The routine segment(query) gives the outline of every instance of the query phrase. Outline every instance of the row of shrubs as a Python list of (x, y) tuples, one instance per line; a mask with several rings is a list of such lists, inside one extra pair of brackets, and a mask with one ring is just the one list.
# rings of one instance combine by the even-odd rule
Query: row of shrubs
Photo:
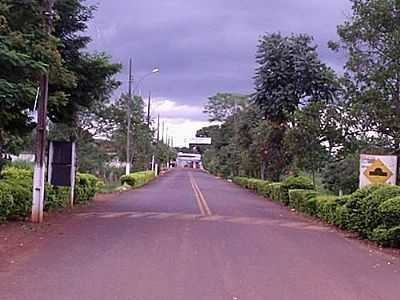
[[(10, 166), (4, 169), (0, 175), (0, 222), (12, 220), (23, 220), (30, 215), (32, 200), (32, 183), (33, 173), (32, 169)], [(97, 192), (103, 188), (103, 183), (94, 176), (90, 174), (78, 173), (76, 180), (76, 184), (74, 196), (74, 202), (80, 204), (85, 203), (91, 200)], [(46, 183), (45, 188), (44, 210), (49, 211), (65, 208), (69, 205), (69, 188), (59, 187), (52, 186)]]
[(323, 194), (316, 191), (308, 178), (300, 177), (289, 177), (285, 181), (278, 183), (272, 183), (256, 179), (240, 177), (236, 177), (232, 179), (236, 184), (255, 191), (260, 194), (274, 201), (280, 202), (299, 211), (319, 218), (342, 229), (357, 233), (361, 238), (375, 241), (384, 246), (400, 247), (400, 187), (389, 185), (374, 185), (360, 189), (350, 195), (342, 196), (338, 196)]
[(155, 175), (153, 171), (144, 171), (140, 172), (137, 172), (122, 176), (120, 180), (122, 185), (128, 185), (133, 188), (138, 188), (143, 186), (154, 179)]

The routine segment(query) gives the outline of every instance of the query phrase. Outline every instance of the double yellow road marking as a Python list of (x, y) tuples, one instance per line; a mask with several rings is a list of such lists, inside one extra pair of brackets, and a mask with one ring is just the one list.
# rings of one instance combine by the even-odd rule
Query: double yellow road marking
[(203, 216), (211, 216), (212, 214), (210, 209), (205, 199), (196, 182), (192, 174), (190, 172), (189, 174), (190, 180), (196, 199), (197, 204)]

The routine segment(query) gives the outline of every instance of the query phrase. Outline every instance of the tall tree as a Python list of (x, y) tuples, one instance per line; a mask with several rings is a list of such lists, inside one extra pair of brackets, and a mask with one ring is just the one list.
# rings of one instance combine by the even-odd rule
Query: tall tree
[(210, 122), (216, 121), (221, 122), (226, 121), (228, 118), (248, 105), (249, 101), (249, 97), (244, 95), (239, 94), (227, 93), (218, 93), (213, 96), (208, 98), (208, 102), (204, 108), (204, 113), (208, 114)]
[[(0, 3), (0, 153), (7, 152), (17, 152), (21, 145), (24, 136), (31, 132), (34, 125), (31, 113), (33, 109), (40, 76), (45, 72), (49, 71), (52, 82), (56, 82), (62, 89), (73, 87), (75, 83), (75, 76), (64, 65), (59, 49), (59, 42), (55, 37), (49, 36), (44, 32), (40, 2), (33, 0), (5, 0)], [(57, 106), (67, 98), (66, 92), (59, 90), (49, 101), (50, 106)]]
[[(83, 34), (87, 27), (89, 22), (93, 17), (96, 6), (86, 5), (86, 0), (65, 0), (56, 2), (55, 7), (58, 17), (55, 26), (55, 34), (59, 39), (61, 44), (60, 51), (64, 64), (69, 71), (75, 75), (76, 79), (76, 85), (65, 91), (68, 95), (68, 100), (60, 106), (54, 107), (54, 113), (50, 115), (53, 121), (70, 124), (74, 127), (79, 127), (80, 112), (90, 112), (95, 110), (109, 100), (112, 92), (121, 84), (115, 80), (114, 75), (120, 71), (122, 65), (112, 63), (110, 57), (104, 53), (88, 53), (86, 49), (92, 38)], [(56, 83), (51, 86), (51, 91), (55, 92), (61, 88)]]
[(127, 121), (126, 111), (127, 105), (131, 105), (131, 125), (130, 130), (131, 134), (130, 145), (131, 153), (130, 162), (135, 170), (140, 170), (147, 169), (151, 160), (151, 156), (155, 150), (152, 144), (154, 132), (149, 127), (147, 123), (147, 116), (144, 110), (144, 103), (143, 98), (136, 96), (131, 100), (127, 95), (123, 95), (111, 106), (112, 114), (113, 129), (111, 139), (118, 157), (120, 161), (125, 161), (126, 157), (126, 151)]
[(287, 37), (275, 33), (263, 36), (259, 42), (256, 59), (258, 65), (255, 76), (255, 92), (253, 96), (253, 102), (260, 107), (266, 120), (270, 122), (271, 130), (266, 138), (267, 149), (265, 150), (267, 167), (274, 172), (267, 175), (270, 179), (279, 180), (285, 160), (283, 148), (283, 141), (287, 127), (295, 112), (300, 106), (312, 101), (328, 101), (333, 98), (336, 89), (333, 71), (320, 61), (316, 50), (316, 46), (312, 44), (312, 38), (306, 35), (294, 35)]
[(371, 132), (388, 137), (394, 151), (400, 151), (400, 126), (398, 121), (400, 116), (400, 2), (396, 0), (352, 0), (353, 13), (349, 20), (337, 27), (341, 42), (329, 44), (335, 50), (344, 49), (347, 53), (346, 74), (347, 86), (350, 91), (348, 99), (353, 117), (359, 121), (358, 127), (365, 133)]

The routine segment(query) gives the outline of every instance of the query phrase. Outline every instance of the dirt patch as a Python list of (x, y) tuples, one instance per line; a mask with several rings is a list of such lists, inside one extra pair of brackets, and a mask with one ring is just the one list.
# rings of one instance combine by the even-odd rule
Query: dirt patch
[(97, 204), (115, 199), (122, 193), (120, 192), (115, 192), (111, 193), (97, 194), (93, 201), (85, 205), (77, 206), (73, 209), (69, 209), (59, 212), (44, 213), (44, 222), (41, 224), (33, 224), (28, 221), (24, 222), (11, 222), (4, 224), (0, 224), (0, 272), (4, 272), (9, 270), (14, 265), (21, 262), (32, 254), (49, 238), (51, 234), (57, 234), (57, 232), (61, 232), (68, 222), (72, 221), (71, 214), (79, 212), (83, 212), (91, 208)]
[(37, 250), (42, 243), (47, 240), (50, 232), (54, 232), (55, 227), (61, 227), (69, 219), (68, 215), (70, 211), (65, 212), (67, 213), (53, 213), (45, 215), (45, 221), (41, 224), (35, 224), (27, 222), (12, 222), (4, 224), (0, 224), (0, 272), (8, 271), (12, 266), (23, 261)]

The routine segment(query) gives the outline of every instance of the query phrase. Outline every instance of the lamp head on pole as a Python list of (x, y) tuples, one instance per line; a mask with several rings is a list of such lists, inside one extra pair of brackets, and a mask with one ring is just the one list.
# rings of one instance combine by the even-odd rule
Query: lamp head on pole
[(154, 68), (152, 71), (152, 73), (158, 73), (159, 72), (159, 68)]

